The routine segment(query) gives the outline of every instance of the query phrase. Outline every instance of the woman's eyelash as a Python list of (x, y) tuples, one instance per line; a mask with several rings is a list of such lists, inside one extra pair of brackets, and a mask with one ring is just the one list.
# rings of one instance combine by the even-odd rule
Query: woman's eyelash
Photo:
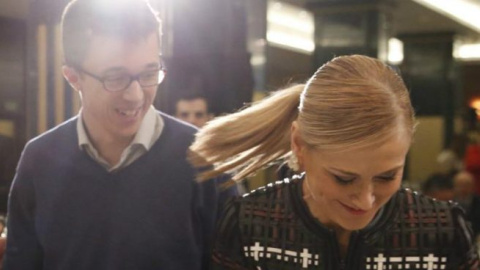
[(333, 175), (336, 181), (341, 184), (345, 184), (344, 185), (352, 183), (355, 178), (345, 178), (335, 175)]
[[(338, 183), (346, 185), (351, 183), (356, 179), (354, 178), (346, 178), (335, 175), (333, 175), (334, 178)], [(382, 181), (392, 181), (394, 180), (396, 175), (392, 175), (388, 176), (381, 176), (375, 177), (378, 179)]]
[(396, 175), (391, 175), (389, 176), (378, 176), (377, 178), (383, 181), (390, 181), (394, 180)]

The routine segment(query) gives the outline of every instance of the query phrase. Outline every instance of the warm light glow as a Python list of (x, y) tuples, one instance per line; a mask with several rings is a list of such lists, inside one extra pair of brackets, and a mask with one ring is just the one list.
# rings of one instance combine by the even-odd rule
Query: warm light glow
[(304, 21), (292, 16), (287, 16), (283, 14), (275, 12), (270, 12), (268, 15), (268, 22), (274, 24), (288, 28), (292, 28), (298, 31), (304, 32), (308, 34), (310, 34), (314, 32), (314, 25), (307, 22), (309, 21), (306, 20)]
[(473, 100), (472, 100), (470, 104), (470, 108), (471, 107), (477, 110), (480, 110), (480, 99), (478, 98)]
[(267, 9), (267, 41), (272, 45), (277, 45), (288, 49), (310, 54), (314, 51), (315, 47), (314, 38), (314, 19), (312, 14), (301, 8), (291, 5), (274, 1), (269, 1)]
[(391, 64), (399, 65), (398, 64), (402, 63), (404, 57), (403, 48), (403, 42), (398, 39), (394, 38), (391, 38), (388, 43), (389, 48), (388, 49), (388, 62)]
[(303, 39), (294, 35), (287, 33), (272, 31), (268, 31), (267, 36), (267, 40), (278, 45), (281, 45), (306, 52), (313, 52), (315, 48), (315, 43), (314, 45), (313, 41), (307, 39)]
[(470, 102), (470, 107), (476, 110), (475, 111), (475, 112), (477, 116), (477, 119), (480, 119), (480, 99), (478, 98), (474, 99)]
[(456, 21), (479, 32), (480, 32), (480, 4), (474, 2), (470, 0), (412, 0), (420, 4), (447, 16)]
[(466, 60), (471, 59), (469, 60), (476, 59), (480, 59), (480, 43), (475, 43), (477, 44), (465, 44), (459, 45), (454, 54), (455, 57), (461, 59)]

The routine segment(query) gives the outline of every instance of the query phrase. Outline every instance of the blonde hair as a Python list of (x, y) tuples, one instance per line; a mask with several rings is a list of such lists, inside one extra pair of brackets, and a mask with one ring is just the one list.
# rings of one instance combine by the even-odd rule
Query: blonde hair
[(200, 167), (214, 164), (213, 168), (200, 174), (198, 179), (205, 180), (225, 172), (236, 172), (232, 180), (242, 179), (274, 161), (290, 154), (290, 133), (292, 121), (297, 121), (301, 139), (310, 147), (321, 150), (337, 151), (384, 141), (394, 135), (403, 134), (411, 139), (415, 128), (414, 114), (408, 92), (402, 79), (390, 68), (378, 60), (366, 56), (352, 55), (335, 58), (318, 69), (305, 85), (298, 85), (275, 92), (267, 98), (239, 112), (216, 118), (199, 131), (191, 148), (190, 160), (194, 166)]

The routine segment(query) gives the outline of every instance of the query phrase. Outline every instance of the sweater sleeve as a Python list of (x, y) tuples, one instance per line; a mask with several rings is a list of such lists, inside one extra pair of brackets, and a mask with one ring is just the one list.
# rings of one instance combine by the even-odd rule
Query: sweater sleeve
[(35, 232), (35, 221), (34, 217), (35, 207), (35, 193), (31, 170), (33, 163), (31, 163), (34, 159), (30, 157), (27, 145), (20, 160), (16, 175), (14, 179), (10, 193), (9, 200), (7, 224), (7, 246), (4, 261), (4, 270), (15, 270), (19, 269), (26, 270), (33, 270), (42, 269), (42, 250)]

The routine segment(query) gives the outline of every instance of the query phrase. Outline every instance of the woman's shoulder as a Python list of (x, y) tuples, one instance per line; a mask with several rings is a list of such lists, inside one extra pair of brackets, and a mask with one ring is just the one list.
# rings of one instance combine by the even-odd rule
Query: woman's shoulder
[(407, 188), (399, 190), (397, 195), (396, 204), (396, 209), (400, 214), (396, 220), (393, 230), (400, 234), (409, 236), (411, 248), (421, 246), (424, 250), (439, 251), (453, 265), (461, 265), (467, 269), (477, 269), (472, 267), (478, 266), (477, 250), (476, 249), (471, 228), (465, 218), (465, 213), (458, 203), (451, 201), (442, 201), (431, 198), (413, 190)]
[(239, 197), (231, 198), (225, 205), (221, 214), (222, 220), (231, 223), (241, 223), (246, 220), (250, 221), (255, 220), (259, 223), (263, 219), (268, 219), (272, 216), (275, 216), (278, 220), (290, 218), (294, 212), (293, 207), (291, 202), (292, 198), (292, 194), (295, 194), (301, 180), (303, 176), (299, 175), (273, 182), (253, 190)]
[(245, 194), (241, 197), (239, 199), (240, 202), (244, 201), (245, 202), (250, 200), (254, 200), (266, 198), (273, 198), (285, 195), (288, 192), (289, 188), (294, 187), (303, 178), (303, 174), (299, 175), (294, 175), (290, 178), (286, 178), (272, 182), (260, 187), (253, 190)]
[(398, 191), (395, 208), (401, 213), (400, 217), (402, 222), (424, 227), (442, 227), (442, 231), (447, 227), (455, 227), (458, 219), (464, 217), (464, 211), (455, 201), (444, 201), (435, 199), (408, 188), (403, 188)]
[(413, 190), (409, 188), (401, 188), (397, 193), (397, 206), (409, 211), (416, 210), (425, 214), (433, 214), (429, 210), (435, 212), (444, 211), (461, 210), (457, 202), (452, 201), (448, 201), (438, 200), (425, 195), (420, 192)]

